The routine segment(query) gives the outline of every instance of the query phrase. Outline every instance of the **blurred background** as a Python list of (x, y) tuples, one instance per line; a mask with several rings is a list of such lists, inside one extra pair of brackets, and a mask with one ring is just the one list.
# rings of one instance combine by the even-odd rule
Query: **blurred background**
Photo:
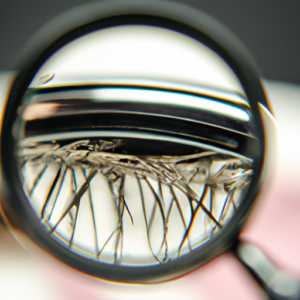
[[(300, 6), (300, 2), (296, 0), (254, 0), (250, 1), (242, 0), (174, 0), (177, 2), (191, 6), (201, 10), (207, 13), (221, 22), (227, 27), (232, 30), (251, 52), (258, 64), (264, 77), (270, 79), (282, 80), (296, 83), (300, 83), (300, 61), (299, 57), (300, 45), (300, 20), (299, 16)], [(90, 2), (86, 0), (53, 0), (49, 1), (31, 0), (0, 0), (0, 70), (12, 69), (14, 59), (22, 47), (35, 31), (48, 21), (60, 13), (75, 6)]]
[[(174, 2), (186, 4), (204, 11), (218, 20), (234, 32), (250, 51), (259, 66), (269, 95), (273, 104), (278, 125), (277, 143), (271, 151), (278, 151), (278, 157), (274, 163), (273, 176), (254, 211), (241, 238), (260, 247), (277, 267), (294, 275), (300, 280), (300, 243), (299, 239), (300, 223), (300, 201), (298, 193), (300, 162), (298, 158), (300, 143), (298, 129), (300, 125), (299, 117), (300, 101), (300, 20), (299, 16), (300, 2), (296, 0), (254, 0), (250, 1), (238, 0), (178, 0)], [(266, 296), (242, 265), (230, 254), (223, 255), (205, 266), (178, 280), (156, 285), (140, 286), (117, 285), (94, 280), (72, 271), (46, 256), (36, 259), (35, 255), (29, 255), (19, 246), (2, 224), (0, 224), (0, 298), (5, 300), (26, 299), (128, 299), (202, 299), (206, 300), (221, 299), (229, 300), (242, 299), (266, 299)], [(58, 14), (70, 8), (90, 1), (76, 0), (55, 0), (49, 1), (25, 0), (0, 0), (0, 96), (2, 102), (14, 74), (7, 71), (14, 70), (14, 59), (35, 31)]]

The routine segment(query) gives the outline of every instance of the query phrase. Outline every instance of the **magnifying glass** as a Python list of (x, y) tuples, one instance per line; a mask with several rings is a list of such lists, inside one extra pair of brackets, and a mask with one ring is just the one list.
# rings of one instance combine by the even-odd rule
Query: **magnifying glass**
[[(14, 83), (5, 109), (1, 142), (4, 198), (0, 201), (2, 214), (18, 240), (20, 231), (51, 255), (72, 268), (96, 278), (125, 283), (155, 283), (177, 278), (199, 267), (228, 250), (236, 249), (239, 235), (254, 203), (266, 174), (267, 162), (266, 148), (268, 123), (272, 122), (272, 109), (267, 99), (254, 63), (247, 51), (234, 36), (214, 20), (202, 13), (174, 3), (134, 1), (112, 1), (105, 3), (93, 3), (72, 11), (53, 21), (32, 40), (20, 61), (20, 72)], [(281, 297), (280, 293), (274, 291), (254, 268), (257, 277), (272, 297)], [(240, 259), (253, 270), (245, 251), (240, 250)], [(243, 244), (237, 249), (246, 249)]]

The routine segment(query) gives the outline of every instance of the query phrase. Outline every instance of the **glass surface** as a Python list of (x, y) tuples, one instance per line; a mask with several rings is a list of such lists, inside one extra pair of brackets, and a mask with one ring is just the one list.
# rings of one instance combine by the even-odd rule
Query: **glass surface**
[(14, 136), (17, 142), (16, 155), (20, 172), (20, 178), (28, 201), (44, 229), (57, 242), (76, 254), (100, 263), (139, 266), (167, 263), (195, 250), (216, 237), (234, 216), (243, 200), (252, 176), (252, 160), (250, 149), (256, 142), (250, 107), (238, 78), (225, 61), (207, 46), (181, 33), (153, 26), (118, 26), (94, 32), (75, 40), (58, 51), (40, 68), (27, 90), (18, 111), (18, 118), (14, 127)]

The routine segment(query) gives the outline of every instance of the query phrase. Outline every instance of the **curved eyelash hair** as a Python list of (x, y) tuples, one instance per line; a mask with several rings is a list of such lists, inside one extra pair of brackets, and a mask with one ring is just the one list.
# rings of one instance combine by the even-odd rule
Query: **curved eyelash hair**
[[(62, 146), (56, 143), (29, 143), (23, 146), (19, 160), (23, 169), (24, 179), (24, 186), (29, 202), (49, 167), (56, 166), (55, 176), (48, 185), (39, 213), (40, 220), (50, 226), (50, 232), (54, 233), (65, 217), (69, 217), (71, 230), (68, 247), (72, 246), (77, 223), (79, 209), (82, 198), (85, 193), (88, 198), (94, 230), (95, 258), (100, 260), (101, 255), (109, 243), (113, 241), (114, 264), (121, 264), (124, 238), (124, 229), (123, 222), (125, 214), (129, 217), (132, 225), (134, 225), (134, 219), (126, 199), (124, 189), (126, 177), (130, 176), (136, 180), (139, 198), (146, 229), (148, 245), (154, 259), (159, 263), (165, 263), (174, 258), (192, 251), (195, 247), (190, 237), (192, 231), (195, 226), (197, 215), (200, 210), (205, 214), (205, 222), (206, 238), (201, 239), (202, 244), (225, 226), (228, 221), (230, 213), (235, 212), (251, 180), (252, 175), (251, 160), (210, 151), (205, 151), (195, 154), (176, 156), (167, 156), (133, 155), (116, 153), (115, 149), (124, 144), (125, 140), (116, 139), (111, 141), (100, 140), (96, 141), (86, 140), (80, 140), (70, 144)], [(91, 184), (98, 172), (102, 174), (107, 183), (115, 209), (117, 224), (100, 249), (97, 233), (96, 219), (91, 188)], [(175, 254), (168, 248), (168, 237), (171, 213), (177, 209), (184, 229), (182, 237)], [(49, 221), (62, 189), (67, 182), (67, 172), (71, 173), (69, 177), (70, 193), (65, 200), (65, 205), (55, 223), (50, 225)], [(155, 250), (152, 244), (151, 233), (158, 217), (162, 223), (163, 231), (160, 246)], [(186, 217), (179, 198), (179, 192), (187, 199), (190, 217)], [(146, 193), (150, 193), (154, 199), (151, 211), (146, 212), (147, 200)], [(26, 167), (35, 169), (31, 182), (26, 177)], [(222, 205), (215, 200), (218, 193), (225, 195)], [(169, 190), (170, 200), (168, 204), (165, 197), (165, 189)], [(81, 174), (82, 182), (78, 183), (79, 173)], [(203, 188), (199, 190), (195, 189), (195, 184)]]

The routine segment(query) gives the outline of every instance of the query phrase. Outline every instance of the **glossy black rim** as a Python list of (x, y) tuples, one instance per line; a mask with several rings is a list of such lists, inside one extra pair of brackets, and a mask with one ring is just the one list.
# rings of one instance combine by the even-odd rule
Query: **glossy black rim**
[[(37, 244), (59, 260), (73, 268), (91, 276), (113, 281), (142, 283), (168, 280), (185, 274), (204, 264), (218, 255), (229, 249), (235, 242), (259, 190), (263, 165), (265, 139), (263, 126), (259, 111), (258, 102), (268, 107), (258, 73), (250, 55), (240, 42), (220, 24), (206, 15), (193, 9), (177, 4), (157, 1), (111, 1), (104, 3), (94, 3), (75, 9), (55, 20), (44, 29), (31, 41), (18, 65), (20, 72), (12, 88), (5, 112), (2, 130), (1, 153), (3, 172), (3, 180), (4, 196), (1, 203), (3, 212), (11, 224), (21, 230)], [(255, 158), (253, 167), (254, 173), (248, 192), (239, 209), (229, 224), (211, 241), (184, 257), (166, 264), (148, 267), (123, 267), (97, 263), (74, 254), (55, 241), (45, 230), (36, 217), (28, 202), (21, 185), (14, 155), (15, 143), (13, 136), (13, 125), (15, 121), (17, 108), (31, 80), (39, 68), (51, 54), (73, 39), (95, 30), (122, 24), (130, 24), (153, 25), (172, 29), (192, 37), (207, 45), (217, 53), (229, 64), (240, 80), (251, 106), (259, 144), (258, 149), (252, 149)]]

